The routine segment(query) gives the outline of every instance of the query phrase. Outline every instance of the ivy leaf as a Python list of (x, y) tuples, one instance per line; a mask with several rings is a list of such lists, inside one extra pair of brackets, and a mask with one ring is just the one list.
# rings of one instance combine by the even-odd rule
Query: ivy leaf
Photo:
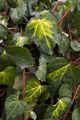
[[(0, 24), (0, 39), (6, 39), (7, 37), (7, 30), (4, 26)], [(4, 35), (5, 35), (5, 36), (4, 37)]]
[(79, 12), (80, 10), (80, 1), (78, 0), (74, 1), (76, 0), (72, 0), (72, 2), (73, 6), (78, 8)]
[[(62, 35), (61, 35), (57, 33), (57, 34), (54, 35), (54, 39), (53, 39), (55, 44), (57, 44), (59, 48), (59, 52), (64, 56), (66, 53), (69, 47), (69, 40), (66, 36)], [(56, 40), (55, 41), (55, 39), (56, 39)]]
[(10, 66), (8, 66), (8, 67), (4, 69), (4, 70), (0, 72), (0, 84), (8, 85), (12, 85), (14, 83), (16, 70), (14, 67)]
[(13, 41), (16, 47), (17, 46), (23, 47), (24, 45), (29, 43), (29, 39), (25, 36), (21, 36), (21, 34), (19, 33), (15, 33), (17, 34), (14, 34), (12, 42)]
[(7, 2), (9, 6), (14, 8), (18, 6), (22, 0), (10, 0), (12, 1), (8, 0), (7, 1)]
[(59, 102), (54, 106), (53, 104), (53, 106), (49, 106), (45, 114), (44, 119), (45, 120), (57, 120), (58, 118), (59, 117), (66, 111), (69, 106), (70, 104), (71, 106), (71, 100), (68, 98), (63, 98), (57, 101)]
[(44, 57), (41, 57), (39, 61), (39, 66), (35, 74), (38, 79), (39, 80), (43, 82), (44, 81), (45, 81), (47, 71), (46, 60)]
[(13, 87), (15, 90), (19, 90), (22, 86), (22, 82), (20, 77), (22, 77), (20, 75), (16, 75), (15, 80)]
[[(28, 34), (27, 35), (28, 32), (32, 34), (28, 36), (31, 37), (31, 35), (34, 40), (35, 38), (35, 43), (38, 44), (39, 47), (40, 45), (41, 49), (50, 49), (51, 51), (52, 47), (52, 43), (51, 39), (53, 38), (53, 25), (49, 20), (40, 18), (35, 18), (31, 19), (31, 21), (27, 24), (26, 31), (27, 36)], [(42, 44), (43, 42), (43, 46)]]
[(5, 104), (6, 116), (7, 120), (11, 120), (11, 119), (19, 116), (20, 115), (21, 115), (26, 112), (30, 112), (29, 111), (31, 108), (31, 106), (27, 105), (25, 101), (21, 100), (19, 100), (19, 96), (13, 95), (9, 96), (6, 100)]
[(33, 4), (38, 2), (38, 0), (32, 0), (34, 1), (30, 0), (24, 0), (24, 2), (28, 3)]
[(7, 5), (7, 4), (6, 0), (2, 0), (4, 1), (0, 0), (0, 10), (3, 10)]
[(53, 34), (52, 29), (53, 28), (51, 22), (50, 21), (45, 19), (34, 18), (28, 23), (27, 27), (32, 31), (33, 29), (33, 33), (32, 37), (34, 38), (35, 37), (40, 39), (45, 38), (46, 42), (48, 38), (52, 39), (53, 35), (52, 37)]
[(31, 111), (30, 114), (31, 118), (34, 120), (38, 119), (37, 118), (37, 116), (35, 112)]
[[(68, 63), (64, 65), (64, 63), (61, 67), (61, 64), (58, 62), (61, 62), (62, 64), (62, 62), (58, 60), (56, 63), (56, 64), (59, 63), (57, 67), (56, 66), (55, 64), (52, 64), (53, 68), (53, 70), (50, 70), (52, 71), (48, 73), (47, 78), (47, 82), (50, 86), (51, 92), (51, 94), (55, 94), (59, 88), (59, 86), (63, 83), (61, 82), (69, 83), (73, 88), (74, 85), (78, 85), (80, 82), (80, 78), (79, 80), (80, 76), (80, 69), (73, 65)], [(60, 68), (59, 66), (60, 64)]]
[(47, 70), (48, 68), (48, 73), (52, 72), (52, 71), (60, 68), (68, 64), (68, 62), (65, 58), (61, 57), (55, 57), (57, 58), (53, 58), (52, 60), (48, 65)]
[(29, 53), (28, 49), (22, 47), (14, 46), (12, 47), (6, 47), (5, 49), (8, 56), (11, 60), (23, 69), (27, 67), (32, 67), (34, 62), (33, 63), (33, 59), (30, 52)]
[(37, 77), (31, 76), (28, 80), (27, 82), (26, 89), (25, 101), (28, 103), (36, 102), (38, 97), (42, 94), (40, 93), (43, 93), (44, 92), (46, 88), (40, 84), (40, 82), (35, 78)]
[(13, 22), (16, 23), (20, 23), (22, 21), (23, 17), (24, 16), (27, 9), (27, 5), (23, 2), (20, 2), (22, 3), (17, 6), (19, 7), (14, 8), (10, 8), (10, 16)]
[[(80, 26), (79, 28), (80, 24), (80, 7), (79, 8), (79, 12), (76, 8), (73, 13), (72, 18), (74, 20), (73, 25), (76, 32), (73, 34), (79, 36), (80, 38), (80, 33), (79, 35), (80, 31)], [(80, 1), (79, 0), (79, 2), (80, 2)], [(80, 6), (79, 4), (78, 5)]]
[(11, 46), (13, 47), (7, 47), (5, 48), (7, 55), (12, 61), (23, 69), (27, 67), (32, 67), (34, 62), (33, 63), (33, 59), (30, 52), (29, 53), (28, 49), (21, 47), (15, 46)]
[(77, 41), (71, 41), (71, 43), (70, 44), (72, 49), (77, 52), (80, 51), (80, 43)]
[(54, 82), (58, 80), (61, 81), (63, 78), (66, 72), (66, 70), (67, 72), (70, 66), (70, 64), (68, 64), (64, 66), (48, 74), (47, 78), (49, 81), (50, 82)]
[(69, 85), (70, 84), (66, 84), (66, 83), (62, 85), (61, 86), (59, 90), (59, 93), (60, 97), (67, 97), (71, 98), (72, 94), (72, 91)]
[(80, 115), (79, 108), (75, 108), (73, 111), (72, 116), (72, 120), (79, 120), (80, 119)]

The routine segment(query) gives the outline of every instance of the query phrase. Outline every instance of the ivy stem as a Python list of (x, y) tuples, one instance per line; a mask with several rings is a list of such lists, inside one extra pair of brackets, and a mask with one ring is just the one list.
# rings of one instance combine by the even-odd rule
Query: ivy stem
[(78, 63), (76, 62), (80, 61), (80, 58), (76, 59), (77, 60), (70, 62), (73, 64)]
[(61, 17), (57, 24), (58, 26), (59, 27), (63, 21), (66, 16), (68, 15), (69, 11), (67, 11), (67, 13), (66, 11), (62, 17)]
[[(79, 84), (74, 95), (72, 100), (72, 104), (73, 104), (76, 98), (78, 92), (80, 88), (80, 86)], [(66, 120), (68, 114), (70, 110), (71, 106), (70, 106), (66, 113), (65, 112), (64, 120)]]
[(58, 0), (55, 5), (52, 9), (52, 14), (54, 12), (58, 5), (60, 1), (61, 0)]
[(76, 96), (80, 88), (80, 85), (78, 85), (78, 86), (75, 93), (73, 97), (72, 103), (74, 103)]

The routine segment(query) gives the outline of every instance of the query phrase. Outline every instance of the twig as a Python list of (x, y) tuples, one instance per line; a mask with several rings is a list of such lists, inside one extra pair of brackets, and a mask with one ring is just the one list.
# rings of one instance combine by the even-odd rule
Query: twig
[(73, 97), (72, 103), (74, 103), (76, 96), (80, 88), (80, 85), (78, 85), (78, 86), (75, 93)]
[(21, 36), (23, 32), (22, 25), (20, 30)]
[(76, 59), (77, 60), (70, 62), (73, 64), (78, 63), (76, 62), (80, 61), (80, 58)]
[[(74, 103), (76, 96), (80, 88), (80, 86), (79, 84), (74, 95), (72, 101), (72, 105)], [(71, 105), (65, 114), (64, 119), (62, 120), (66, 120), (68, 114), (71, 108)]]
[(54, 12), (58, 5), (60, 1), (61, 0), (58, 0), (52, 10), (52, 14)]
[(59, 28), (59, 26), (60, 26), (64, 19), (69, 13), (69, 11), (67, 11), (61, 18), (58, 22), (57, 24)]
[(24, 16), (23, 16), (26, 22), (28, 23), (29, 22), (27, 18)]

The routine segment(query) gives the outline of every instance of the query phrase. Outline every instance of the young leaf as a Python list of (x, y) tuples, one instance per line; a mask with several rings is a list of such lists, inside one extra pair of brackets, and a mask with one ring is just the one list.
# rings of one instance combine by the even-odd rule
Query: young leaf
[(72, 91), (69, 85), (70, 84), (65, 84), (67, 83), (64, 84), (60, 87), (59, 92), (60, 97), (67, 97), (71, 98), (72, 96)]
[(7, 55), (12, 61), (23, 69), (27, 67), (32, 67), (34, 62), (33, 63), (33, 59), (30, 52), (29, 53), (28, 49), (22, 47), (14, 46), (12, 47), (7, 47), (5, 48)]
[(21, 36), (21, 34), (20, 33), (16, 33), (15, 35), (14, 33), (13, 39), (14, 40), (12, 40), (16, 47), (17, 46), (23, 47), (26, 43), (27, 45), (29, 42), (28, 38), (25, 36)]
[(30, 115), (33, 120), (36, 120), (37, 118), (36, 113), (32, 111), (31, 110)]
[(26, 89), (25, 101), (28, 103), (31, 103), (37, 101), (37, 99), (41, 94), (42, 93), (45, 91), (45, 87), (40, 84), (40, 82), (35, 78), (37, 77), (31, 76), (28, 80), (27, 82)]
[(55, 106), (49, 106), (45, 114), (44, 119), (45, 120), (57, 120), (59, 116), (60, 116), (66, 111), (69, 106), (70, 104), (71, 106), (71, 100), (68, 98), (62, 98), (62, 100), (61, 98)]
[(10, 66), (8, 66), (8, 67), (4, 69), (4, 70), (0, 72), (0, 84), (8, 85), (12, 85), (14, 83), (16, 70), (14, 67)]
[(38, 80), (43, 81), (45, 81), (47, 70), (46, 59), (43, 57), (41, 57), (39, 61), (39, 66), (35, 74), (38, 79)]
[(71, 41), (71, 43), (70, 44), (72, 49), (77, 52), (80, 51), (80, 41), (79, 43), (76, 39), (76, 41)]
[(6, 114), (6, 118), (7, 120), (11, 120), (11, 119), (19, 116), (20, 115), (21, 115), (26, 112), (30, 112), (29, 111), (31, 108), (31, 106), (27, 105), (25, 101), (21, 100), (19, 100), (18, 96), (14, 95), (9, 96), (6, 100), (5, 105)]
[(53, 33), (52, 29), (53, 29), (52, 23), (48, 20), (45, 19), (33, 18), (28, 24), (26, 28), (26, 32), (27, 34), (27, 29), (29, 29), (29, 30), (32, 34), (32, 38), (36, 38), (40, 40), (42, 39), (45, 40), (48, 47), (51, 48), (51, 42), (50, 41), (53, 37)]

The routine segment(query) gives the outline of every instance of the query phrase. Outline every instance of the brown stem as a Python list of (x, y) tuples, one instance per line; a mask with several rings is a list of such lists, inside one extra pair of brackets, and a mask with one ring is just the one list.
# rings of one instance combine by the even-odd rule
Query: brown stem
[(60, 1), (61, 0), (58, 0), (55, 5), (52, 9), (52, 14), (54, 12), (58, 5)]
[(74, 102), (77, 94), (80, 88), (80, 86), (79, 84), (74, 95), (72, 100), (72, 104)]
[(61, 18), (58, 22), (57, 24), (58, 26), (59, 27), (63, 21), (66, 16), (68, 15), (69, 11), (67, 11)]
[(22, 25), (20, 30), (21, 36), (23, 32), (22, 27)]
[(73, 64), (78, 63), (76, 62), (80, 61), (80, 58), (76, 59), (77, 60), (70, 62)]
[(69, 25), (68, 23), (68, 28), (69, 32), (70, 40), (72, 40), (72, 35), (71, 30)]
[[(73, 104), (76, 98), (76, 96), (80, 88), (80, 86), (79, 84), (74, 95), (72, 100), (72, 104)], [(62, 120), (66, 120), (67, 117), (71, 107), (71, 105), (65, 114), (64, 119)]]

